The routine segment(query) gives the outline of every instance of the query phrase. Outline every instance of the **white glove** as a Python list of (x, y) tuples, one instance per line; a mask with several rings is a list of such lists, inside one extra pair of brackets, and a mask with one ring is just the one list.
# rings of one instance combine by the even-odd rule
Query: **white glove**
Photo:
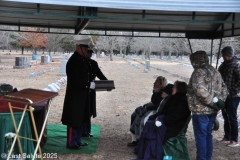
[(95, 89), (95, 83), (94, 82), (90, 82), (90, 89)]
[(155, 121), (155, 125), (158, 127), (159, 127), (163, 124), (159, 121)]
[(214, 97), (213, 100), (214, 103), (217, 103), (218, 102), (218, 98), (216, 97)]

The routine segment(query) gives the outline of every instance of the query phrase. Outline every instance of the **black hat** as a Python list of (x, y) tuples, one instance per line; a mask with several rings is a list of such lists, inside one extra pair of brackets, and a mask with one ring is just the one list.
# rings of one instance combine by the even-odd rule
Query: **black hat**
[(227, 56), (230, 57), (234, 57), (234, 49), (230, 46), (226, 46), (226, 47), (222, 49), (222, 54)]
[(172, 90), (174, 85), (169, 83), (169, 84), (166, 85), (162, 90), (162, 92), (164, 92), (169, 95), (172, 95)]

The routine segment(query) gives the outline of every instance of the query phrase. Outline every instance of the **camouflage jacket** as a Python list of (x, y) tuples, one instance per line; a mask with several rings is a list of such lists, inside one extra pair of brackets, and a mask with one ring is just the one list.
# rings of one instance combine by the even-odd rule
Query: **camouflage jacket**
[[(226, 86), (223, 81), (220, 73), (213, 66), (209, 65), (208, 59), (207, 57), (204, 63), (201, 64), (201, 60), (200, 62), (196, 59), (196, 63), (192, 62), (195, 60), (191, 60), (191, 62), (194, 68), (194, 70), (190, 78), (188, 85), (188, 93), (187, 93), (189, 108), (193, 115), (194, 114), (202, 115), (205, 114), (211, 114), (216, 112), (216, 111), (208, 107), (208, 105), (213, 105), (213, 98), (216, 97), (224, 101), (225, 101), (228, 94), (228, 92)], [(203, 62), (203, 58), (202, 61)]]

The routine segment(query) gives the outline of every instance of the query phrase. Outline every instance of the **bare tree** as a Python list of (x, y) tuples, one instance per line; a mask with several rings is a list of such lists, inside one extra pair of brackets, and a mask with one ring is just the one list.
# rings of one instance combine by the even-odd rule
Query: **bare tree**
[[(73, 37), (72, 35), (60, 34), (49, 34), (47, 35), (48, 39), (48, 42), (46, 48), (48, 51), (50, 56), (52, 51), (54, 52), (54, 55), (56, 51), (60, 51), (63, 50), (61, 51), (65, 50), (62, 48), (67, 48), (69, 47), (65, 45), (67, 45), (73, 43)], [(54, 32), (58, 32), (61, 33), (61, 29), (54, 29)], [(72, 48), (71, 46), (70, 49)]]
[[(17, 33), (16, 32), (6, 31), (0, 31), (0, 46), (3, 50), (4, 52), (4, 48), (10, 50), (11, 52), (12, 46), (13, 43), (17, 43), (18, 40), (15, 38), (14, 37), (16, 36), (13, 36)], [(15, 29), (14, 27), (10, 26), (1, 26), (0, 24), (0, 29), (4, 29), (11, 30)]]

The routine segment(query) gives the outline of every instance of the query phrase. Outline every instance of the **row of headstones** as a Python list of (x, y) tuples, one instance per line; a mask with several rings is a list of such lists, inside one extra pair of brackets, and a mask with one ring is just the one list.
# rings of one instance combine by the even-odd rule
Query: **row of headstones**
[(34, 72), (29, 75), (29, 78), (34, 78), (34, 77), (42, 75), (46, 73), (47, 72), (53, 72), (54, 70), (54, 68), (50, 68), (52, 69), (42, 71), (37, 73)]
[(133, 63), (125, 58), (125, 62), (126, 60), (128, 64), (138, 69), (140, 69), (140, 66), (137, 65)]
[[(179, 77), (181, 79), (185, 80), (187, 83), (189, 80), (189, 78), (187, 77), (182, 76), (176, 73), (172, 73), (165, 69), (152, 66), (150, 64), (147, 64), (148, 66), (149, 65), (149, 70), (151, 68), (162, 71), (163, 72), (168, 73), (175, 77)], [(135, 61), (141, 64), (146, 66), (146, 65), (146, 64), (146, 63), (139, 61), (135, 59), (132, 59)], [(146, 67), (144, 70), (144, 72), (148, 72), (148, 70)], [(146, 69), (147, 71), (145, 71)]]
[(46, 88), (42, 89), (45, 91), (49, 91), (58, 92), (62, 87), (66, 86), (67, 82), (67, 77), (62, 77), (62, 78), (57, 81), (57, 82), (49, 84)]
[(2, 66), (1, 65), (0, 70), (6, 70), (7, 68), (8, 67)]
[[(30, 58), (28, 57), (15, 57), (15, 66), (12, 67), (15, 69), (22, 69), (26, 68), (31, 67), (30, 62)], [(41, 63), (39, 64), (43, 65), (51, 63), (50, 62), (50, 56), (48, 55), (42, 55), (41, 58)]]
[(188, 68), (192, 68), (193, 69), (192, 65), (183, 63), (180, 63), (180, 65), (181, 65)]
[[(64, 53), (62, 56), (60, 63), (60, 70), (58, 74), (60, 76), (66, 76), (66, 65), (68, 60), (72, 55), (72, 53)], [(95, 60), (96, 58), (96, 54), (94, 54), (92, 58), (93, 59)]]

